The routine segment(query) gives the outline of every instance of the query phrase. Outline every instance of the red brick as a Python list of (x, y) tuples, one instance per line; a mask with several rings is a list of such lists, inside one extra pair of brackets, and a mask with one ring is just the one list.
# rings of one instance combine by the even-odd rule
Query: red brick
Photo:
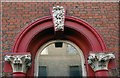
[(1, 36), (3, 37), (2, 41), (2, 51), (5, 52), (10, 52), (13, 45), (13, 41), (15, 41), (16, 37), (21, 30), (26, 27), (26, 24), (30, 24), (33, 19), (33, 21), (37, 18), (43, 17), (47, 15), (48, 16), (50, 16), (49, 9), (54, 6), (61, 5), (65, 7), (66, 7), (67, 11), (67, 15), (69, 15), (77, 17), (83, 19), (92, 25), (100, 34), (103, 38), (107, 46), (108, 51), (113, 51), (117, 53), (119, 52), (119, 48), (118, 50), (119, 44), (118, 46), (119, 40), (119, 35), (118, 37), (119, 29), (119, 20), (118, 22), (119, 16), (119, 6), (117, 2), (81, 2), (66, 2), (62, 3), (56, 2), (57, 3), (51, 2), (31, 2), (24, 2), (26, 3), (18, 2), (11, 2), (13, 3), (8, 2), (4, 2), (2, 5), (3, 14), (2, 19), (2, 32), (5, 34)]

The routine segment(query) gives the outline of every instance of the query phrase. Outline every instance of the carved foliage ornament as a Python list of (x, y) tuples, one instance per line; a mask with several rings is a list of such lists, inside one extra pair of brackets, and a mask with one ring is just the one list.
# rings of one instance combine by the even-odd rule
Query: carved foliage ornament
[(53, 18), (53, 21), (55, 29), (55, 31), (63, 31), (64, 29), (64, 21), (65, 15), (65, 11), (63, 7), (64, 6), (56, 6), (58, 7), (53, 7), (52, 12), (53, 16), (52, 14)]
[(6, 55), (5, 57), (5, 61), (9, 62), (11, 65), (14, 73), (15, 72), (22, 72), (26, 73), (27, 69), (31, 66), (31, 55), (29, 54), (25, 54), (27, 55)]
[(101, 70), (108, 70), (108, 65), (109, 61), (115, 58), (114, 54), (110, 53), (109, 54), (101, 53), (95, 53), (97, 54), (93, 53), (90, 53), (90, 54), (88, 58), (88, 62), (94, 71)]

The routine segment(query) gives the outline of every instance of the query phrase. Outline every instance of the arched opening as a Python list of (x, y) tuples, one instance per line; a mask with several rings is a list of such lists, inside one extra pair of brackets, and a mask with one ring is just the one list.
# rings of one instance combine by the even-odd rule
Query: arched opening
[(35, 59), (35, 66), (34, 73), (35, 71), (35, 76), (53, 76), (51, 77), (56, 76), (54, 77), (59, 76), (84, 76), (88, 75), (86, 73), (85, 61), (84, 56), (82, 51), (78, 46), (73, 43), (69, 41), (63, 40), (56, 40), (52, 41), (48, 41), (50, 42), (44, 44), (43, 46), (38, 49)]
[[(95, 76), (94, 72), (90, 66), (87, 61), (87, 57), (89, 56), (90, 51), (96, 51), (94, 52), (102, 51), (104, 51), (103, 52), (107, 50), (106, 47), (106, 46), (102, 38), (96, 30), (90, 25), (82, 20), (75, 17), (70, 16), (66, 16), (65, 18), (65, 22), (64, 27), (65, 27), (64, 32), (61, 36), (61, 38), (55, 36), (54, 30), (54, 26), (52, 21), (52, 17), (48, 16), (43, 18), (42, 18), (34, 22), (25, 28), (19, 35), (16, 40), (12, 50), (13, 53), (30, 53), (32, 56), (32, 64), (31, 68), (27, 71), (26, 75), (29, 76), (34, 76), (34, 74), (35, 64), (34, 66), (36, 56), (40, 47), (41, 47), (46, 43), (52, 40), (63, 40), (69, 41), (73, 43), (82, 50), (83, 55), (85, 60), (85, 64), (87, 76)], [(5, 71), (7, 71), (12, 70), (7, 67), (5, 67)]]

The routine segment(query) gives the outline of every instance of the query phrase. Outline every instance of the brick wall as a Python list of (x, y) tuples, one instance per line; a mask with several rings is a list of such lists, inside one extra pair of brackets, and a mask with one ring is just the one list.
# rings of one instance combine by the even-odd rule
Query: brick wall
[[(1, 41), (2, 37), (1, 28), (0, 30), (0, 69), (1, 69), (2, 69), (2, 46), (1, 45), (2, 45)], [(0, 5), (0, 7), (0, 18), (1, 18), (1, 14), (2, 10)], [(3, 71), (0, 70), (0, 76), (0, 78), (2, 74), (1, 73)], [(1, 26), (1, 20), (0, 21), (0, 28)], [(0, 4), (1, 5), (1, 2)]]
[[(42, 17), (45, 16), (50, 16), (50, 12), (49, 11), (50, 7), (57, 6), (57, 5), (66, 7), (67, 11), (67, 15), (74, 16), (84, 20), (93, 26), (100, 34), (103, 38), (107, 46), (109, 52), (115, 52), (117, 57), (118, 57), (119, 50), (119, 13), (119, 6), (118, 2), (38, 2), (40, 3), (34, 2), (3, 2), (2, 5), (2, 42), (2, 51), (5, 52), (11, 52), (11, 49), (16, 38), (18, 34), (21, 31), (29, 24), (37, 19)], [(117, 58), (116, 62), (117, 66), (116, 68), (118, 68), (118, 58)]]

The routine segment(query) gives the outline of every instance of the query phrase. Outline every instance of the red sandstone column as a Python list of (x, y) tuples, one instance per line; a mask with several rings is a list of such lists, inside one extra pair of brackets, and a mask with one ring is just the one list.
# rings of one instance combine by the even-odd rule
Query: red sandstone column
[(108, 74), (108, 70), (99, 70), (95, 72), (95, 76), (100, 76), (98, 77), (102, 76), (100, 77), (105, 77), (105, 78), (109, 76)]
[(94, 71), (95, 72), (95, 76), (98, 77), (105, 77), (105, 78), (109, 76), (108, 73), (108, 65), (109, 61), (115, 58), (115, 56), (111, 53), (90, 53), (90, 54), (88, 58), (88, 62)]
[(26, 73), (20, 72), (14, 72), (13, 75), (13, 77), (26, 77)]
[(31, 65), (31, 55), (29, 54), (14, 54), (16, 55), (10, 54), (12, 55), (6, 55), (5, 57), (5, 61), (6, 61), (11, 65), (13, 73), (13, 78), (14, 78), (23, 77), (21, 78), (26, 77), (26, 72)]

